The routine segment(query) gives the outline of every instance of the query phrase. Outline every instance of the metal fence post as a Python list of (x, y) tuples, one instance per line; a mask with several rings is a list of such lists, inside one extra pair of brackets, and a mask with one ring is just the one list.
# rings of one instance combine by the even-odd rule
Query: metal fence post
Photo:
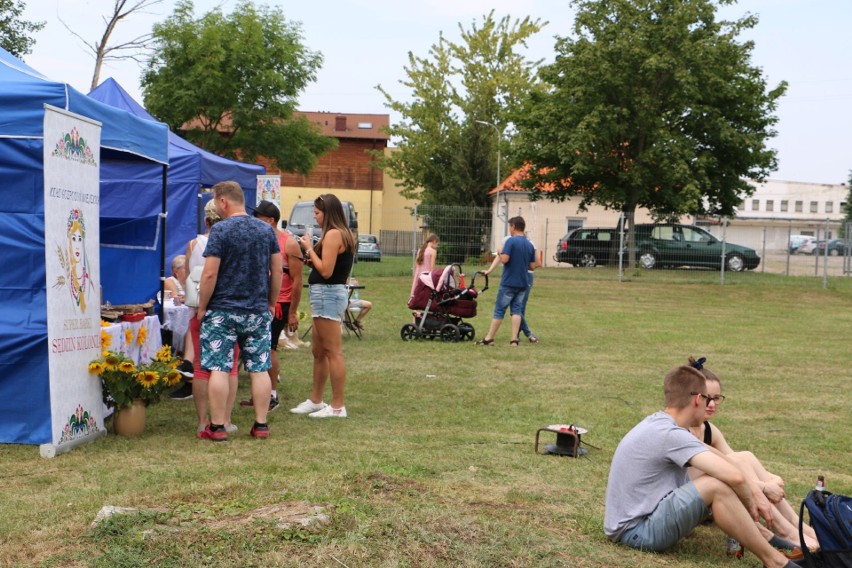
[(726, 252), (727, 235), (726, 234), (727, 231), (728, 217), (723, 217), (723, 229), (722, 244), (721, 261), (720, 282), (721, 286), (725, 284)]
[(765, 274), (766, 263), (765, 258), (766, 260), (766, 241), (767, 229), (764, 225), (763, 230), (762, 251), (761, 255), (764, 260), (761, 264), (761, 272)]
[(625, 214), (622, 210), (619, 217), (620, 235), (619, 249), (618, 254), (619, 258), (618, 265), (618, 282), (621, 283), (623, 282), (623, 270), (625, 237), (624, 234), (624, 220)]

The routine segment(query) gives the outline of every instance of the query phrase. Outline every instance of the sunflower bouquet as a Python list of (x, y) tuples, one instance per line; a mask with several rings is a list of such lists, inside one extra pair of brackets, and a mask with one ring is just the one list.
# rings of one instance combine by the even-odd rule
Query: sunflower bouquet
[(164, 345), (156, 354), (155, 358), (151, 362), (138, 365), (123, 353), (109, 350), (103, 352), (101, 357), (90, 362), (88, 366), (89, 372), (101, 378), (104, 403), (111, 407), (122, 408), (130, 407), (135, 399), (141, 399), (146, 406), (159, 401), (163, 392), (177, 384), (182, 376), (176, 369), (181, 360), (173, 357), (170, 345)]

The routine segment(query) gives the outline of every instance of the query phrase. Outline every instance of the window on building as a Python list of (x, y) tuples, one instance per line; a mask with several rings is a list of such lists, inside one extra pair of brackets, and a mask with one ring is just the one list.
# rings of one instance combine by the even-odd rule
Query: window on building
[(795, 212), (799, 213), (803, 212), (803, 201), (796, 201), (795, 204)]
[(572, 230), (583, 227), (585, 221), (581, 218), (566, 218), (566, 232), (570, 232)]
[(745, 203), (744, 201), (740, 201), (737, 207), (738, 210), (743, 211), (745, 210)]
[(769, 212), (773, 212), (774, 210), (774, 200), (767, 200), (766, 203), (766, 211)]
[(828, 200), (825, 204), (825, 213), (833, 213), (833, 202)]
[(810, 204), (810, 212), (813, 213), (818, 213), (818, 202), (816, 201), (811, 201)]
[(788, 212), (788, 201), (786, 200), (781, 200), (780, 205), (780, 211), (783, 212)]
[(759, 205), (760, 201), (757, 199), (753, 199), (752, 202), (752, 208), (751, 206), (752, 211), (759, 211)]

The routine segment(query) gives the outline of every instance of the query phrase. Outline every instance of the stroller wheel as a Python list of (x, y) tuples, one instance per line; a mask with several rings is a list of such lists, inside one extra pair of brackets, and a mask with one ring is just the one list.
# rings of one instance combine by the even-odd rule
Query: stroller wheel
[(402, 340), (407, 341), (411, 341), (415, 339), (419, 336), (417, 329), (413, 324), (409, 323), (404, 325), (401, 329), (400, 334)]
[(440, 332), (441, 341), (446, 342), (454, 342), (458, 341), (460, 336), (459, 329), (456, 325), (447, 323), (441, 327)]
[(465, 323), (460, 323), (458, 326), (461, 341), (472, 341), (475, 336), (475, 332), (474, 328), (471, 324)]

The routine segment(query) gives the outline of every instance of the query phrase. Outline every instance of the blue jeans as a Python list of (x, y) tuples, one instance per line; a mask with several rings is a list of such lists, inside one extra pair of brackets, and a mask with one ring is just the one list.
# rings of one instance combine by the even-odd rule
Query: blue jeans
[(527, 304), (534, 282), (534, 273), (530, 271), (528, 273), (528, 281), (527, 290), (523, 300), (522, 309), (522, 318), (521, 322), (520, 331), (523, 332), (526, 337), (530, 338), (533, 334), (529, 328), (525, 316), (526, 308)]
[(494, 312), (494, 319), (500, 320), (504, 319), (507, 308), (511, 308), (511, 315), (523, 315), (523, 304), (527, 289), (526, 287), (511, 287), (501, 285), (498, 291)]

